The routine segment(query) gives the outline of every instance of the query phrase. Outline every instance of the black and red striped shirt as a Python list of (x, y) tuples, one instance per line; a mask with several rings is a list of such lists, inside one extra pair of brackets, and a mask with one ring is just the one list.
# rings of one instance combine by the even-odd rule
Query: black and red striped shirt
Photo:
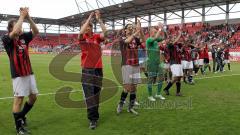
[(27, 76), (33, 74), (33, 73), (29, 56), (28, 48), (29, 50), (29, 44), (32, 40), (33, 39), (33, 35), (32, 32), (27, 32), (29, 33), (24, 33), (18, 38), (20, 39), (11, 39), (8, 34), (3, 36), (2, 39), (4, 47), (9, 57), (11, 74), (12, 78)]
[(167, 46), (169, 51), (170, 63), (170, 65), (177, 64), (181, 64), (181, 60), (182, 60), (181, 56), (182, 50), (181, 51), (182, 45), (181, 43), (174, 43), (176, 44), (169, 43)]
[(191, 48), (188, 46), (184, 46), (182, 50), (183, 50), (182, 55), (183, 55), (182, 60), (184, 60), (190, 62), (192, 60), (191, 53)]
[(124, 38), (120, 39), (120, 48), (122, 56), (122, 65), (128, 65), (137, 66), (139, 65), (138, 52), (138, 46), (142, 45), (141, 44), (140, 39), (138, 38), (134, 38), (132, 42), (127, 44), (126, 42), (125, 44), (125, 40), (123, 39)]
[(169, 50), (165, 44), (164, 46), (160, 46), (162, 47), (159, 49), (163, 51), (164, 61), (165, 63), (169, 63), (170, 58), (169, 54), (170, 56), (169, 51)]
[(210, 59), (209, 58), (208, 50), (209, 52), (208, 47), (206, 44), (203, 50), (204, 52), (204, 58)]
[(229, 60), (230, 53), (230, 49), (228, 48), (227, 47), (224, 51), (224, 58), (225, 60)]

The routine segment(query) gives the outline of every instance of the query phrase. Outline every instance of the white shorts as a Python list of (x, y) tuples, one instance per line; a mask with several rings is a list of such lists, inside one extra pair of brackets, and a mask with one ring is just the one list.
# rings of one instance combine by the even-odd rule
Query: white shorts
[(199, 59), (198, 62), (199, 65), (202, 66), (204, 65), (204, 59)]
[(172, 74), (173, 77), (179, 77), (183, 76), (183, 69), (181, 64), (174, 64), (170, 66), (170, 67)]
[(126, 65), (122, 66), (122, 74), (123, 84), (140, 84), (141, 82), (140, 67), (138, 66), (137, 66)]
[(14, 97), (22, 97), (29, 96), (31, 94), (38, 94), (38, 91), (36, 83), (35, 76), (33, 75), (28, 75), (30, 76), (20, 77), (19, 77), (12, 79), (13, 85), (13, 89)]
[(169, 69), (170, 68), (170, 64), (168, 63), (164, 63), (164, 69)]
[(199, 65), (199, 60), (194, 60), (194, 65), (197, 66)]
[(229, 64), (230, 62), (230, 60), (225, 59), (224, 62), (224, 64)]
[(145, 68), (146, 62), (146, 58), (139, 58), (139, 64), (140, 68)]
[(191, 61), (185, 61), (185, 60), (181, 62), (182, 64), (183, 69), (193, 69), (193, 62)]

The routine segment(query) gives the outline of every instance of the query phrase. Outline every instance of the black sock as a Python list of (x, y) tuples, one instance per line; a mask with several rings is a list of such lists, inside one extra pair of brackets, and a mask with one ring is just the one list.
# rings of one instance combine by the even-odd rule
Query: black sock
[(167, 74), (169, 73), (165, 72), (164, 75), (164, 81), (167, 81), (168, 79), (168, 75)]
[(167, 83), (169, 84), (163, 89), (165, 90), (169, 90), (173, 84), (172, 82)]
[(176, 82), (177, 92), (178, 93), (180, 93), (181, 85), (181, 83), (180, 82)]
[(211, 71), (211, 66), (210, 65), (208, 66), (210, 73)]
[(169, 72), (169, 79), (172, 80), (172, 72)]
[(24, 116), (32, 109), (33, 105), (30, 105), (27, 101), (24, 105), (24, 106), (21, 112), (22, 117), (26, 117)]
[(146, 72), (144, 73), (146, 77), (148, 77), (148, 73)]
[(188, 81), (191, 82), (193, 81), (193, 76), (191, 75), (189, 76), (188, 77)]
[(130, 103), (129, 108), (132, 108), (134, 105), (136, 97), (136, 93), (135, 92), (131, 92), (130, 95)]
[(122, 104), (124, 104), (124, 102), (127, 97), (128, 93), (124, 91), (123, 91), (121, 95), (120, 102)]
[(195, 68), (195, 74), (197, 74), (199, 70), (199, 68)]
[(20, 112), (18, 113), (13, 113), (14, 121), (15, 119), (16, 130), (18, 130), (21, 126), (22, 128), (22, 116)]
[(228, 69), (231, 70), (230, 63), (228, 63)]
[(203, 75), (204, 71), (203, 67), (201, 67), (201, 68), (201, 72)]

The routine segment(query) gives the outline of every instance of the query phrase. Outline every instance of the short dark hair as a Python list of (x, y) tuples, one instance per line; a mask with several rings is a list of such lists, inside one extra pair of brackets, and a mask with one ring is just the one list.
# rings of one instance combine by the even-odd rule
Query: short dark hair
[(133, 25), (129, 23), (130, 24), (125, 25), (124, 29), (127, 29), (129, 25)]
[(8, 23), (7, 29), (9, 33), (13, 28), (15, 26), (13, 26), (15, 22), (16, 24), (17, 20), (14, 18), (13, 18), (9, 20)]

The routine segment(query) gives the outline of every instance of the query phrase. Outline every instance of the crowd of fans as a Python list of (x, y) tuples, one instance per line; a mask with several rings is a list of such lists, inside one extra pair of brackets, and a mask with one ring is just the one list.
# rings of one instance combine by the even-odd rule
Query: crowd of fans
[[(220, 42), (224, 43), (228, 45), (232, 48), (239, 48), (240, 46), (240, 24), (225, 24), (214, 26), (209, 25), (211, 24), (205, 23), (206, 24), (198, 23), (186, 23), (188, 24), (184, 24), (183, 34), (185, 37), (193, 40), (197, 40), (197, 38), (200, 38), (201, 40), (209, 43)], [(73, 49), (79, 50), (79, 47), (75, 46), (78, 44), (77, 38), (77, 34), (59, 34), (61, 35), (55, 34), (48, 34), (46, 35), (41, 35), (35, 38), (30, 44), (32, 51), (37, 52), (60, 52), (69, 46), (76, 45), (71, 49), (75, 50)], [(105, 43), (106, 46), (103, 49), (107, 50), (110, 49), (112, 44), (117, 37), (117, 35), (121, 33), (121, 30), (116, 30), (114, 31), (110, 31), (110, 33)], [(166, 27), (168, 34), (169, 35), (176, 35), (179, 28), (178, 25), (170, 25)], [(148, 28), (144, 28), (144, 32), (146, 37), (150, 36), (149, 35)], [(0, 44), (0, 50), (2, 51), (4, 50), (2, 46)], [(3, 32), (1, 32), (1, 35), (3, 35)], [(114, 48), (117, 49), (119, 48)]]

